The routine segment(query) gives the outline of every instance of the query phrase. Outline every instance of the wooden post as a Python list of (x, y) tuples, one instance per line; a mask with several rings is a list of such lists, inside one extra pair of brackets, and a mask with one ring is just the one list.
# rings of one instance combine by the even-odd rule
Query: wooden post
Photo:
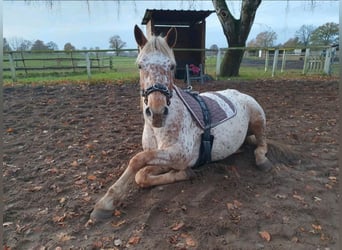
[(281, 73), (283, 73), (285, 68), (286, 60), (286, 51), (284, 48), (283, 52), (282, 61), (281, 69)]
[(110, 56), (109, 59), (109, 67), (112, 71), (113, 67), (113, 56)]
[(309, 58), (310, 54), (310, 48), (306, 48), (305, 52), (305, 56), (304, 61), (303, 72), (301, 73), (305, 74), (307, 73), (308, 63)]
[(221, 56), (221, 52), (220, 47), (217, 52), (216, 68), (216, 79), (217, 81), (219, 74), (220, 76), (220, 72)]
[(191, 83), (190, 75), (189, 68), (188, 64), (186, 64), (186, 76), (187, 84), (187, 88), (190, 89), (192, 88)]
[(274, 55), (273, 65), (272, 72), (272, 77), (274, 77), (276, 69), (277, 69), (278, 58), (279, 54), (279, 49), (276, 49)]
[(21, 56), (24, 68), (25, 72), (25, 73), (26, 78), (28, 74), (27, 69), (25, 62), (23, 51), (21, 51)]
[(204, 75), (203, 77), (204, 74), (203, 69), (203, 65), (201, 64), (199, 65), (200, 69), (200, 81), (202, 85), (204, 82)]
[(9, 53), (9, 58), (11, 73), (13, 82), (16, 82), (17, 81), (16, 74), (15, 66), (12, 53)]
[(265, 51), (265, 71), (266, 73), (268, 69), (269, 59), (269, 51), (267, 48)]
[(73, 72), (77, 72), (76, 71), (73, 58), (73, 54), (72, 49), (70, 52), (71, 60), (73, 71)]
[(325, 57), (324, 68), (323, 70), (325, 74), (331, 75), (331, 71), (332, 55), (332, 48), (327, 48), (329, 49), (326, 49)]
[(98, 64), (99, 72), (101, 69), (101, 67), (99, 53), (101, 52), (96, 52), (96, 57)]
[(89, 55), (89, 52), (86, 52), (86, 65), (88, 78), (90, 81), (91, 77), (91, 63)]

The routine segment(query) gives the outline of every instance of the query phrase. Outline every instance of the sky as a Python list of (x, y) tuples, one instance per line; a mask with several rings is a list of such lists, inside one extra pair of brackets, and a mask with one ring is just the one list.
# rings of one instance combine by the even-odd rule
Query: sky
[[(110, 36), (118, 35), (126, 44), (127, 49), (137, 48), (133, 33), (134, 25), (138, 24), (145, 32), (145, 25), (140, 25), (146, 9), (152, 9), (213, 10), (212, 1), (190, 1), (186, 0), (170, 1), (144, 1), (140, 0), (130, 1), (87, 1), (60, 1), (54, 1), (52, 7), (42, 1), (22, 1), (4, 0), (3, 5), (3, 36), (9, 40), (15, 37), (33, 41), (40, 39), (46, 43), (52, 41), (56, 43), (59, 49), (63, 49), (65, 43), (69, 42), (78, 49), (99, 47), (101, 49), (108, 49)], [(269, 31), (277, 32), (277, 38), (276, 44), (283, 43), (294, 36), (296, 31), (303, 25), (312, 25), (317, 27), (328, 22), (339, 23), (339, 1), (316, 1), (313, 5), (310, 0), (297, 1), (293, 0), (263, 0), (257, 11), (255, 19), (248, 41), (255, 38), (260, 32)], [(206, 20), (206, 48), (214, 44), (221, 48), (228, 47), (227, 42), (216, 13), (212, 13)], [(241, 2), (237, 1), (227, 1), (229, 8), (235, 17), (239, 17)]]

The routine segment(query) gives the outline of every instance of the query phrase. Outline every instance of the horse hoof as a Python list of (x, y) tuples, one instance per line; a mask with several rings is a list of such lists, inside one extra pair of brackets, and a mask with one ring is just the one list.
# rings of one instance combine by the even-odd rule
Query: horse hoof
[(90, 217), (92, 219), (98, 221), (104, 220), (109, 218), (112, 217), (113, 213), (113, 211), (112, 210), (96, 209), (95, 209), (91, 212)]
[(269, 172), (271, 169), (272, 171), (273, 165), (271, 162), (272, 161), (266, 160), (264, 163), (260, 164), (257, 165), (257, 168), (262, 171), (265, 172)]

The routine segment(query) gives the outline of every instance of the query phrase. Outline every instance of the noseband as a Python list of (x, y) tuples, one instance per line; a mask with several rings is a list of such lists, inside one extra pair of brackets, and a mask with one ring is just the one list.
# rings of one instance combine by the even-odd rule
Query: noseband
[(148, 100), (148, 95), (152, 93), (153, 92), (157, 91), (161, 93), (166, 96), (167, 102), (168, 107), (170, 104), (170, 100), (172, 96), (172, 90), (171, 90), (166, 86), (162, 84), (158, 83), (151, 86), (145, 90), (142, 90), (142, 97), (144, 97), (144, 102), (147, 106)]

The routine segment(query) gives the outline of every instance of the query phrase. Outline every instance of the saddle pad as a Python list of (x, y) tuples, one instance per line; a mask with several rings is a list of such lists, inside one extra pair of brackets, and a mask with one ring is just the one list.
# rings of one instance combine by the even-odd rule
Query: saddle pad
[[(207, 92), (214, 95), (220, 98), (226, 103), (228, 108), (224, 111), (215, 100), (207, 96), (201, 95), (202, 98), (206, 104), (209, 110), (211, 119), (211, 123), (210, 128), (212, 128), (233, 117), (236, 115), (236, 109), (232, 102), (226, 97), (216, 92)], [(188, 91), (180, 89), (175, 86), (175, 90), (178, 95), (194, 118), (198, 123), (202, 129), (205, 129), (205, 123), (203, 117), (203, 113), (200, 105), (196, 99)]]

